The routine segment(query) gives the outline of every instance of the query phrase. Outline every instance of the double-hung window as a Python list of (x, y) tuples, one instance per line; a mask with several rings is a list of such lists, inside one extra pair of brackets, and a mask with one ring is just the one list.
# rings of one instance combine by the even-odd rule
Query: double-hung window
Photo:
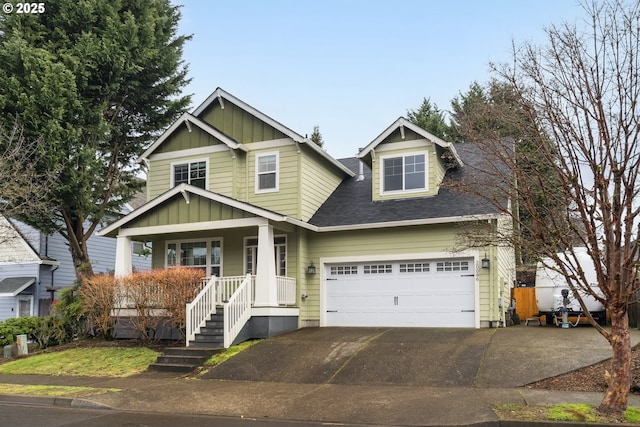
[(406, 155), (382, 158), (382, 184), (383, 192), (393, 192), (423, 190), (427, 189), (426, 174), (426, 154), (412, 154)]
[(278, 191), (279, 159), (278, 153), (266, 153), (262, 154), (256, 155), (256, 163), (255, 192), (258, 193)]
[(205, 160), (192, 161), (194, 162), (176, 163), (172, 164), (172, 176), (173, 186), (185, 183), (201, 188), (206, 189), (207, 173), (207, 161)]

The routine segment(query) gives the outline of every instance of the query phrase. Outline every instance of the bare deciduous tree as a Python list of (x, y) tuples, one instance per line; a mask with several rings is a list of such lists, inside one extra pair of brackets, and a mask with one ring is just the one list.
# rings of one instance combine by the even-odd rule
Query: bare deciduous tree
[[(611, 414), (621, 414), (626, 407), (631, 381), (631, 346), (628, 325), (628, 304), (640, 285), (638, 278), (638, 248), (640, 206), (638, 202), (640, 162), (640, 3), (617, 0), (583, 3), (586, 18), (584, 27), (566, 24), (547, 28), (548, 44), (540, 48), (530, 43), (514, 49), (513, 64), (493, 67), (499, 78), (518, 95), (519, 107), (510, 110), (489, 103), (484, 111), (476, 112), (532, 131), (520, 138), (528, 138), (526, 152), (518, 151), (520, 139), (515, 140), (500, 127), (475, 128), (473, 134), (481, 149), (477, 152), (488, 159), (477, 170), (478, 178), (466, 192), (489, 187), (493, 194), (486, 197), (501, 207), (506, 196), (519, 203), (519, 209), (511, 208), (514, 221), (531, 238), (525, 240), (507, 232), (498, 238), (521, 245), (543, 257), (550, 257), (567, 280), (574, 294), (586, 311), (580, 292), (592, 295), (604, 304), (610, 316), (611, 328), (602, 327), (588, 314), (591, 323), (610, 343), (613, 352), (611, 378), (599, 410)], [(583, 246), (594, 263), (600, 294), (593, 292), (573, 248)], [(547, 167), (521, 167), (523, 156), (533, 156)], [(477, 122), (477, 117), (461, 117), (462, 125)], [(527, 222), (519, 220), (518, 211), (524, 211), (530, 218)]]
[[(39, 172), (34, 166), (34, 157), (39, 155), (42, 141), (27, 141), (23, 135), (21, 126), (17, 123), (9, 130), (5, 130), (0, 127), (0, 215), (8, 219), (19, 217), (23, 215), (36, 213), (44, 215), (53, 211), (49, 190), (56, 179), (56, 171)], [(0, 226), (0, 243), (15, 238), (15, 230), (7, 223), (3, 222)]]

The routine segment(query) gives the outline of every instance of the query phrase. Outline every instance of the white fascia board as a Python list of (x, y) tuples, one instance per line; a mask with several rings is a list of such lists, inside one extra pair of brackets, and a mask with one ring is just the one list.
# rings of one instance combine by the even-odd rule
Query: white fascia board
[(258, 226), (268, 223), (267, 219), (260, 217), (253, 218), (244, 218), (228, 220), (209, 221), (190, 223), (155, 226), (151, 226), (128, 228), (119, 231), (118, 236), (123, 237), (129, 237), (177, 233), (229, 229)]
[(12, 293), (8, 292), (4, 293), (0, 293), (0, 297), (14, 297), (18, 295), (21, 292), (34, 283), (35, 283), (35, 279), (32, 279), (28, 281), (22, 286)]
[(350, 231), (368, 229), (389, 228), (422, 225), (429, 225), (453, 223), (474, 221), (494, 219), (501, 217), (501, 214), (483, 214), (481, 215), (472, 215), (448, 217), (432, 218), (409, 220), (384, 222), (336, 226), (329, 226), (317, 227), (317, 231), (321, 232)]
[(198, 116), (213, 102), (220, 98), (226, 99), (240, 108), (271, 126), (280, 131), (292, 139), (300, 141), (304, 139), (302, 136), (253, 107), (222, 89), (223, 88), (218, 87), (193, 113), (194, 116)]
[(288, 217), (256, 207), (234, 199), (193, 186), (188, 184), (182, 183), (147, 203), (138, 209), (101, 230), (96, 233), (99, 236), (103, 236), (112, 232), (139, 217), (148, 211), (163, 203), (178, 194), (183, 193), (191, 193), (224, 204), (273, 221), (281, 222), (285, 221)]
[(314, 151), (324, 158), (330, 162), (339, 169), (350, 177), (354, 177), (356, 174), (340, 162), (331, 156), (324, 150), (308, 138), (306, 138), (301, 141), (297, 141), (297, 142), (306, 144), (308, 146)]
[(198, 118), (187, 113), (183, 113), (146, 151), (138, 158), (137, 162), (139, 163), (149, 158), (152, 154), (164, 141), (184, 123), (188, 124), (191, 123), (197, 126), (202, 130), (222, 142), (228, 147), (234, 149), (239, 149), (243, 151), (247, 151), (246, 146), (238, 143)]
[[(1, 232), (2, 228), (9, 234), (0, 236), (4, 241), (4, 246), (14, 245), (15, 250), (18, 251), (21, 247), (29, 258), (20, 263), (36, 264), (42, 261), (39, 255), (18, 230), (14, 224), (4, 216), (0, 215), (0, 235), (4, 233)], [(14, 264), (17, 262), (9, 261), (8, 264)]]
[(371, 150), (375, 148), (400, 126), (408, 128), (419, 135), (441, 147), (450, 151), (460, 166), (463, 166), (463, 163), (455, 149), (454, 144), (443, 140), (414, 124), (403, 117), (400, 117), (369, 144), (358, 153), (356, 157), (360, 159), (364, 158)]
[(347, 175), (352, 177), (356, 175), (350, 170), (323, 150), (310, 140), (306, 138), (275, 120), (253, 107), (220, 88), (217, 88), (193, 113), (194, 117), (200, 115), (212, 102), (216, 102), (219, 97), (227, 99), (234, 104), (248, 113), (261, 120), (284, 134), (295, 142), (300, 143), (304, 143), (310, 146), (315, 151)]

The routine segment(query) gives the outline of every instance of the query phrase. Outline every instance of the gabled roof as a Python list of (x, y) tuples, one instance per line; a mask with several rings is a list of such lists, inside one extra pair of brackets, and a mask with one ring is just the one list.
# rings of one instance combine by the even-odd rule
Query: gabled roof
[(306, 226), (306, 223), (272, 211), (216, 193), (187, 184), (181, 183), (159, 196), (148, 202), (141, 207), (97, 232), (97, 235), (102, 236), (109, 235), (153, 209), (172, 199), (176, 195), (181, 194), (187, 203), (189, 203), (189, 194), (193, 194), (249, 213), (261, 217), (277, 222), (289, 222), (296, 225)]
[(279, 131), (291, 139), (296, 143), (301, 144), (305, 144), (314, 151), (327, 160), (347, 175), (353, 176), (351, 171), (331, 156), (320, 147), (308, 138), (304, 137), (296, 132), (287, 127), (226, 91), (219, 87), (193, 112), (193, 116), (198, 116), (206, 110), (213, 102), (218, 102), (223, 109), (226, 100), (231, 103)]
[(239, 149), (243, 151), (248, 151), (246, 146), (237, 142), (232, 138), (194, 116), (188, 113), (184, 113), (142, 154), (138, 160), (138, 162), (148, 159), (151, 154), (180, 126), (184, 124), (191, 130), (190, 126), (193, 124), (202, 130), (220, 141), (231, 149)]
[(447, 142), (428, 132), (422, 128), (414, 124), (405, 118), (401, 116), (369, 144), (358, 153), (357, 158), (361, 159), (365, 157), (388, 137), (399, 128), (404, 135), (404, 128), (407, 128), (433, 143), (448, 151), (459, 166), (464, 165), (455, 148), (453, 143)]
[[(313, 216), (309, 221), (313, 225), (328, 231), (332, 229), (390, 227), (402, 225), (432, 224), (465, 221), (469, 220), (494, 218), (501, 214), (499, 210), (489, 202), (478, 196), (453, 190), (446, 185), (447, 180), (465, 179), (465, 167), (459, 167), (448, 171), (445, 180), (445, 185), (441, 186), (437, 195), (433, 196), (377, 201), (372, 200), (372, 171), (367, 165), (363, 165), (364, 179), (350, 178), (344, 180)], [(355, 158), (341, 159), (341, 162), (354, 171), (358, 171), (360, 159)], [(472, 150), (463, 150), (470, 154), (464, 158), (465, 163), (473, 162)]]
[(20, 233), (20, 230), (8, 219), (0, 215), (0, 264), (36, 264), (59, 265), (59, 262), (49, 257), (41, 257), (36, 250), (29, 243), (28, 239)]
[(0, 297), (15, 297), (36, 281), (36, 277), (13, 277), (11, 278), (6, 278), (0, 282)]

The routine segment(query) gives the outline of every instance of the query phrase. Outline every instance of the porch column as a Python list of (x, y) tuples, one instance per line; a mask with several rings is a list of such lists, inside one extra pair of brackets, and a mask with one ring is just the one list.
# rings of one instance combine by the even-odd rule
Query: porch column
[(277, 307), (277, 289), (275, 263), (274, 240), (273, 228), (269, 223), (258, 225), (258, 250), (255, 286), (254, 306)]
[(132, 243), (130, 237), (122, 236), (117, 236), (116, 243), (115, 272), (114, 273), (115, 277), (123, 277), (128, 275), (132, 273), (132, 252), (131, 247)]

